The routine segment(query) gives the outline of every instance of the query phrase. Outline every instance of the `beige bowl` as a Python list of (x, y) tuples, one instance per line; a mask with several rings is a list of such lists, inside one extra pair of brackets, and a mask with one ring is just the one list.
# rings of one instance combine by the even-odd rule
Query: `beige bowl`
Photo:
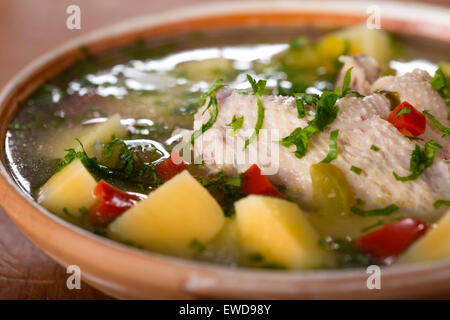
[[(0, 202), (11, 218), (27, 236), (43, 250), (62, 265), (77, 265), (81, 268), (83, 280), (106, 293), (119, 298), (274, 298), (299, 299), (334, 298), (340, 299), (357, 298), (411, 298), (450, 293), (450, 261), (388, 268), (382, 270), (381, 290), (368, 290), (366, 283), (368, 275), (364, 270), (347, 270), (298, 272), (240, 269), (181, 259), (135, 249), (95, 235), (68, 223), (43, 209), (18, 187), (6, 166), (4, 142), (7, 127), (18, 107), (19, 102), (24, 100), (42, 83), (81, 57), (79, 46), (87, 46), (90, 52), (97, 53), (119, 46), (129, 44), (140, 38), (151, 39), (158, 36), (174, 35), (181, 33), (223, 28), (257, 26), (298, 26), (311, 24), (336, 28), (366, 21), (368, 4), (357, 2), (310, 2), (297, 3), (244, 3), (220, 4), (184, 9), (180, 11), (139, 18), (87, 35), (50, 52), (27, 67), (10, 82), (0, 94), (0, 133), (1, 149)], [(440, 40), (450, 41), (450, 10), (436, 7), (386, 3), (380, 6), (382, 17), (382, 27), (387, 30), (419, 35)]]

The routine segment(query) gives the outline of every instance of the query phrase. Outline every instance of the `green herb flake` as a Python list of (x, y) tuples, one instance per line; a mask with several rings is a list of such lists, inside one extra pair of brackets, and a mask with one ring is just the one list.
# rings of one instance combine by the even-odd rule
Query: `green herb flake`
[(295, 154), (297, 158), (303, 158), (306, 154), (308, 148), (309, 140), (314, 134), (322, 131), (328, 125), (334, 121), (338, 114), (339, 108), (336, 104), (338, 97), (337, 93), (326, 91), (321, 94), (320, 100), (317, 96), (313, 95), (308, 98), (310, 102), (316, 105), (316, 111), (315, 118), (309, 122), (305, 128), (297, 128), (288, 136), (283, 138), (280, 142), (280, 144), (286, 147), (290, 147), (292, 144), (296, 146)]
[(419, 137), (416, 137), (406, 136), (404, 137), (411, 141), (424, 141), (424, 139)]
[(190, 141), (192, 145), (196, 139), (206, 131), (212, 127), (217, 119), (218, 113), (218, 102), (216, 96), (216, 91), (224, 86), (222, 79), (218, 79), (210, 88), (193, 102), (195, 104), (199, 107), (204, 105), (209, 97), (209, 102), (207, 106), (203, 112), (210, 111), (210, 117), (207, 123), (203, 124), (200, 129), (196, 130), (192, 135)]
[(450, 128), (445, 126), (436, 119), (428, 110), (424, 110), (423, 113), (429, 120), (439, 131), (443, 133), (442, 137), (445, 137), (450, 136)]
[(339, 130), (335, 130), (330, 133), (330, 138), (329, 151), (326, 157), (320, 162), (325, 163), (329, 163), (335, 159), (336, 159), (338, 155), (337, 144), (337, 140), (339, 132)]
[(298, 118), (302, 119), (303, 118), (306, 116), (305, 106), (303, 100), (299, 99), (296, 98), (296, 104), (298, 116)]
[(209, 103), (206, 109), (205, 110), (210, 108), (212, 105), (212, 109), (210, 109), (210, 117), (208, 121), (204, 124), (202, 124), (201, 128), (197, 130), (195, 130), (191, 137), (190, 141), (192, 145), (196, 139), (213, 126), (217, 119), (218, 113), (218, 104), (216, 96), (214, 95), (210, 97)]
[[(354, 67), (350, 67), (346, 72), (344, 76), (343, 85), (341, 90), (340, 91), (340, 96), (341, 98), (344, 97), (349, 94), (353, 94), (357, 97), (360, 98), (364, 97), (364, 95), (355, 90), (353, 90), (350, 88), (351, 78), (351, 72), (353, 68)], [(336, 88), (336, 94), (339, 94), (339, 88)]]
[(352, 165), (350, 169), (350, 170), (356, 174), (360, 175), (362, 173), (362, 169)]
[(388, 223), (395, 222), (393, 221), (398, 221), (404, 219), (404, 217), (403, 217), (399, 216), (401, 217), (396, 217), (388, 220), (388, 221), (381, 220), (381, 219), (379, 220), (375, 223), (365, 227), (360, 230), (364, 233), (371, 230), (382, 226)]
[(436, 150), (440, 149), (443, 147), (433, 140), (429, 140), (425, 145), (423, 149), (417, 144), (411, 154), (410, 163), (410, 175), (403, 177), (399, 176), (397, 173), (393, 172), (393, 174), (396, 180), (404, 182), (417, 179), (429, 166), (431, 166), (434, 160)]
[(407, 107), (400, 109), (400, 111), (396, 114), (397, 118), (399, 118), (404, 114), (409, 114), (411, 113), (411, 109), (408, 107)]
[(373, 229), (383, 226), (384, 224), (383, 220), (378, 220), (376, 223), (372, 224), (361, 229), (361, 232), (364, 233)]
[(220, 78), (214, 82), (208, 90), (199, 97), (192, 102), (195, 103), (199, 105), (200, 106), (204, 105), (207, 99), (215, 94), (217, 90), (223, 87), (224, 87), (223, 81), (224, 80)]
[(201, 177), (200, 182), (217, 200), (224, 210), (225, 215), (229, 217), (234, 215), (235, 211), (234, 207), (234, 203), (240, 199), (244, 198), (246, 195), (242, 189), (242, 174), (230, 175), (232, 176), (226, 175), (224, 171), (219, 171), (216, 175), (208, 177)]
[(189, 247), (195, 251), (199, 253), (202, 253), (205, 249), (205, 245), (198, 240), (198, 239), (195, 238), (189, 242)]
[(250, 137), (250, 138), (245, 141), (244, 150), (248, 147), (248, 145), (254, 141), (257, 137), (261, 128), (262, 128), (264, 119), (264, 108), (262, 103), (261, 98), (266, 86), (267, 80), (260, 80), (257, 82), (247, 73), (247, 78), (250, 83), (252, 87), (253, 91), (257, 98), (257, 120), (255, 126), (254, 131)]
[(380, 149), (378, 146), (372, 144), (370, 148), (372, 151), (378, 152)]
[(358, 205), (363, 205), (367, 203), (363, 200), (359, 198), (357, 198), (356, 201)]
[(244, 116), (237, 118), (236, 115), (233, 115), (233, 117), (231, 121), (227, 126), (229, 126), (233, 129), (232, 130), (231, 136), (235, 136), (238, 130), (242, 128), (244, 120)]
[(352, 268), (371, 265), (372, 262), (369, 256), (358, 250), (353, 240), (348, 238), (334, 239), (328, 237), (324, 239), (323, 238), (318, 241), (319, 246), (324, 249), (332, 252), (336, 254), (338, 266), (342, 268)]
[[(446, 106), (450, 109), (450, 103), (450, 99), (448, 98), (449, 90), (449, 83), (447, 78), (442, 70), (443, 69), (438, 68), (436, 71), (434, 76), (430, 81), (431, 86), (433, 87), (444, 100), (446, 102)], [(450, 121), (450, 110), (449, 109), (449, 111), (446, 119)]]
[(259, 253), (258, 252), (248, 253), (248, 258), (251, 262), (260, 263), (264, 261), (264, 257)]
[(118, 180), (127, 183), (133, 183), (135, 186), (141, 184), (147, 188), (159, 186), (161, 182), (157, 176), (154, 163), (150, 162), (144, 161), (140, 155), (144, 150), (140, 147), (130, 147), (122, 140), (115, 138), (110, 142), (104, 146), (104, 150), (107, 157), (110, 149), (117, 148), (119, 149), (117, 166), (110, 167), (98, 163), (97, 159), (88, 156), (81, 141), (78, 139), (75, 140), (81, 145), (81, 151), (76, 151), (73, 149), (67, 149), (67, 154), (59, 163), (57, 167), (57, 171), (61, 170), (75, 159), (79, 159), (89, 172), (98, 180), (103, 179), (107, 181), (114, 180)]
[(400, 210), (398, 206), (394, 204), (392, 204), (384, 208), (378, 209), (368, 210), (364, 210), (354, 206), (350, 210), (357, 215), (364, 217), (379, 216), (384, 216), (389, 215), (398, 210)]
[(70, 218), (74, 218), (74, 215), (70, 213), (68, 209), (67, 209), (65, 206), (62, 210), (64, 214), (68, 216)]
[(433, 207), (435, 208), (439, 208), (439, 207), (444, 205), (445, 206), (450, 206), (450, 200), (445, 200), (439, 199), (441, 200), (438, 200), (433, 203)]
[(430, 83), (432, 86), (439, 94), (442, 98), (446, 99), (447, 95), (448, 84), (447, 79), (442, 69), (438, 68), (435, 73), (434, 77), (430, 79)]

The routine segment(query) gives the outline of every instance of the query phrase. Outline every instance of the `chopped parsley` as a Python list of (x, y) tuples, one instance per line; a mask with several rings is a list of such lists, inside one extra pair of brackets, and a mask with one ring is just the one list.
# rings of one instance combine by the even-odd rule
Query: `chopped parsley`
[(399, 176), (397, 173), (393, 172), (393, 174), (396, 180), (404, 182), (417, 179), (429, 166), (431, 166), (434, 160), (436, 150), (440, 149), (443, 147), (433, 140), (429, 140), (425, 145), (423, 149), (417, 144), (416, 144), (415, 148), (411, 154), (410, 163), (410, 175), (403, 177)]
[(435, 207), (433, 208), (438, 208), (443, 205), (446, 206), (450, 206), (450, 200), (444, 200), (440, 199), (440, 200), (435, 201), (433, 205)]
[[(436, 71), (434, 76), (430, 81), (431, 86), (434, 88), (445, 101), (448, 108), (450, 108), (450, 99), (448, 98), (448, 94), (449, 88), (448, 81), (442, 69), (438, 68)], [(450, 110), (449, 110), (447, 118), (450, 122)]]
[(247, 73), (247, 78), (250, 83), (252, 87), (253, 91), (257, 98), (257, 120), (255, 126), (254, 131), (250, 138), (245, 141), (244, 149), (246, 149), (250, 143), (252, 143), (257, 137), (261, 128), (262, 128), (264, 119), (264, 108), (262, 103), (261, 98), (266, 86), (267, 80), (260, 80), (257, 82)]
[(380, 149), (378, 146), (372, 144), (370, 148), (372, 151), (378, 152)]
[(305, 105), (318, 105), (320, 99), (317, 95), (313, 95), (304, 93), (295, 93), (294, 96), (295, 97), (298, 116), (298, 118), (303, 118), (306, 116)]
[(339, 130), (335, 130), (330, 133), (330, 137), (329, 152), (325, 158), (320, 162), (325, 163), (329, 163), (335, 159), (336, 159), (338, 155), (337, 148), (337, 141)]
[(320, 239), (318, 243), (320, 247), (328, 251), (334, 252), (336, 255), (338, 266), (342, 268), (352, 268), (356, 267), (367, 266), (371, 264), (372, 262), (369, 256), (358, 250), (353, 240), (349, 238), (333, 239), (330, 237)]
[(316, 95), (311, 95), (307, 99), (312, 102), (312, 104), (316, 106), (316, 111), (315, 118), (309, 122), (305, 128), (298, 127), (288, 136), (283, 138), (280, 142), (280, 144), (286, 147), (290, 147), (292, 145), (296, 145), (296, 150), (294, 153), (297, 158), (303, 158), (306, 154), (310, 138), (316, 133), (321, 132), (328, 125), (332, 123), (338, 114), (339, 108), (336, 104), (338, 97), (337, 93), (326, 91), (320, 96), (320, 100)]
[(199, 97), (192, 102), (196, 104), (200, 107), (203, 106), (208, 98), (214, 95), (215, 95), (216, 91), (221, 88), (224, 87), (223, 81), (224, 80), (220, 78), (214, 82), (208, 90)]
[(74, 218), (74, 215), (70, 213), (68, 209), (67, 209), (65, 206), (62, 210), (64, 214), (68, 216), (70, 218)]
[(198, 240), (199, 239), (194, 238), (194, 239), (190, 241), (189, 246), (190, 248), (199, 253), (203, 252), (205, 249), (205, 245)]
[(357, 97), (360, 98), (365, 96), (361, 94), (355, 90), (353, 90), (350, 88), (351, 78), (351, 72), (353, 68), (353, 66), (346, 71), (344, 78), (342, 89), (336, 88), (336, 92), (338, 95), (340, 90), (340, 96), (341, 98), (344, 97), (349, 94), (353, 94)]
[(445, 137), (450, 136), (450, 128), (445, 126), (436, 119), (428, 110), (424, 110), (423, 113), (438, 130), (443, 133), (442, 137)]
[(435, 73), (434, 77), (429, 81), (432, 86), (439, 94), (443, 99), (447, 99), (447, 94), (448, 84), (447, 79), (442, 69), (438, 68)]
[(400, 210), (398, 206), (394, 204), (392, 204), (384, 208), (369, 210), (364, 210), (354, 206), (350, 210), (357, 215), (364, 217), (378, 216), (382, 216), (389, 215), (398, 210)]
[(213, 126), (217, 119), (218, 113), (218, 104), (216, 96), (215, 95), (211, 96), (207, 107), (205, 111), (209, 109), (210, 109), (210, 117), (208, 121), (204, 124), (202, 124), (201, 128), (197, 130), (195, 130), (191, 137), (190, 141), (192, 145), (196, 139)]
[(231, 176), (226, 175), (224, 171), (220, 171), (214, 176), (206, 178), (201, 176), (200, 182), (210, 193), (214, 195), (217, 200), (224, 210), (226, 216), (233, 216), (235, 212), (234, 203), (240, 199), (245, 197), (246, 195), (242, 189), (242, 174), (231, 175)]
[(405, 218), (403, 217), (397, 217), (390, 219), (387, 221), (381, 220), (381, 219), (379, 220), (375, 223), (365, 227), (361, 229), (361, 232), (365, 233), (366, 232), (373, 229), (380, 227), (388, 223), (401, 220)]
[(209, 97), (209, 101), (207, 106), (203, 112), (209, 110), (210, 114), (209, 120), (204, 124), (202, 124), (201, 129), (195, 130), (190, 139), (192, 145), (196, 139), (206, 131), (212, 127), (217, 120), (218, 112), (218, 102), (216, 96), (216, 91), (224, 86), (222, 79), (218, 79), (208, 90), (195, 100), (194, 100), (193, 104), (197, 104), (197, 109), (205, 104)]
[(238, 130), (242, 128), (244, 120), (244, 116), (237, 118), (236, 115), (233, 115), (233, 117), (231, 121), (227, 126), (229, 126), (232, 128), (232, 132), (231, 135), (234, 136), (235, 136)]
[(253, 252), (248, 254), (248, 259), (251, 263), (258, 264), (261, 268), (270, 269), (275, 269), (282, 270), (287, 269), (285, 266), (278, 263), (268, 262), (267, 263), (264, 257), (264, 256), (257, 252)]
[(407, 107), (400, 109), (400, 111), (396, 114), (397, 118), (399, 118), (404, 114), (409, 114), (411, 113), (411, 109), (408, 107)]
[(350, 170), (356, 174), (360, 175), (362, 173), (362, 169), (358, 167), (352, 165), (350, 169)]
[(419, 137), (416, 137), (406, 136), (404, 137), (411, 141), (424, 141), (424, 139)]
[(67, 153), (57, 166), (57, 171), (61, 170), (75, 159), (79, 159), (83, 164), (97, 180), (103, 179), (107, 181), (116, 180), (130, 183), (144, 190), (153, 187), (158, 186), (161, 182), (157, 176), (155, 169), (155, 165), (143, 158), (146, 151), (139, 147), (130, 147), (122, 140), (113, 137), (112, 141), (104, 146), (104, 157), (109, 161), (108, 157), (112, 156), (113, 150), (118, 150), (117, 163), (112, 167), (100, 164), (96, 158), (88, 156), (81, 141), (76, 139), (81, 147), (81, 151), (77, 151), (73, 149), (66, 149)]
[(248, 255), (248, 259), (252, 262), (254, 262), (259, 263), (264, 261), (264, 258), (260, 253), (256, 252), (252, 252), (254, 253), (249, 253)]

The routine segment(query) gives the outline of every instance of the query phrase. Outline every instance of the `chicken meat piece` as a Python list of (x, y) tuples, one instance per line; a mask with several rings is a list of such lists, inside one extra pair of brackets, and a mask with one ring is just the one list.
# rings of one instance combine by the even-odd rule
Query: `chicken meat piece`
[[(428, 110), (431, 114), (435, 116), (439, 122), (448, 127), (450, 123), (447, 119), (448, 109), (445, 102), (435, 89), (431, 86), (430, 82), (431, 76), (425, 71), (420, 69), (416, 69), (412, 72), (399, 76), (387, 76), (379, 78), (372, 86), (371, 91), (374, 92), (381, 91), (396, 92), (399, 96), (400, 102), (406, 101), (420, 111)], [(426, 131), (421, 137), (426, 140), (432, 139), (441, 144), (444, 148), (438, 151), (439, 156), (443, 156), (447, 157), (450, 155), (449, 144), (450, 137), (443, 138), (441, 133), (427, 118)]]
[[(308, 151), (301, 160), (294, 155), (295, 146), (287, 148), (276, 143), (291, 133), (295, 128), (308, 126), (306, 122), (314, 118), (314, 110), (308, 110), (307, 115), (304, 119), (299, 119), (294, 98), (281, 96), (265, 96), (261, 99), (265, 110), (263, 126), (257, 139), (244, 150), (244, 141), (253, 133), (257, 118), (257, 99), (255, 95), (242, 94), (226, 87), (217, 91), (218, 107), (219, 111), (215, 123), (195, 141), (194, 151), (195, 157), (202, 156), (207, 171), (216, 172), (223, 170), (229, 174), (244, 172), (251, 164), (256, 163), (274, 184), (284, 185), (303, 207), (313, 207), (310, 166), (323, 160), (328, 153), (330, 131), (339, 129), (338, 144), (338, 156), (332, 163), (342, 171), (355, 191), (357, 197), (364, 200), (368, 209), (384, 207), (394, 203), (399, 206), (408, 214), (427, 220), (433, 220), (443, 213), (443, 207), (437, 210), (431, 205), (438, 199), (446, 199), (450, 193), (449, 165), (443, 158), (436, 158), (432, 166), (413, 181), (401, 182), (394, 179), (393, 171), (402, 176), (408, 175), (411, 152), (417, 143), (407, 139), (392, 125), (386, 120), (390, 112), (390, 102), (383, 95), (375, 94), (363, 98), (347, 97), (338, 99), (339, 113), (335, 121), (322, 132), (314, 135), (310, 140)], [(210, 118), (209, 112), (204, 112), (205, 106), (195, 115), (194, 129), (197, 129)], [(243, 127), (233, 134), (229, 125), (234, 116), (244, 118)], [(363, 169), (359, 176), (350, 170), (352, 165)], [(373, 144), (381, 149), (377, 152), (370, 149)]]
[(351, 76), (350, 88), (357, 91), (362, 94), (366, 95), (371, 92), (371, 86), (379, 77), (381, 73), (381, 69), (375, 59), (369, 56), (362, 54), (358, 54), (354, 56), (341, 56), (339, 59), (340, 62), (344, 64), (338, 76), (336, 83), (336, 87), (342, 88), (346, 72), (352, 67)]

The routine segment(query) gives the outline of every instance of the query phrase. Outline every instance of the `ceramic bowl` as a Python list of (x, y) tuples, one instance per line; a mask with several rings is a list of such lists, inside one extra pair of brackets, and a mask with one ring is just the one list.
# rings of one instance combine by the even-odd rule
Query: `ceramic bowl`
[[(39, 247), (63, 266), (77, 265), (81, 268), (82, 280), (110, 295), (120, 298), (241, 298), (249, 299), (270, 298), (296, 299), (405, 298), (433, 296), (450, 293), (450, 261), (393, 267), (382, 270), (381, 290), (368, 290), (366, 282), (369, 275), (363, 269), (293, 272), (233, 268), (201, 262), (190, 261), (132, 248), (95, 235), (66, 222), (42, 208), (20, 189), (13, 179), (5, 163), (4, 141), (7, 127), (18, 107), (39, 85), (82, 57), (78, 47), (85, 46), (94, 54), (127, 44), (143, 38), (147, 39), (184, 33), (227, 28), (268, 26), (279, 27), (313, 25), (323, 27), (342, 27), (365, 22), (368, 16), (367, 9), (370, 3), (337, 1), (304, 1), (295, 3), (280, 2), (215, 4), (141, 17), (91, 33), (46, 54), (21, 71), (0, 93), (0, 172), (0, 203), (19, 228)], [(450, 10), (430, 6), (393, 3), (382, 3), (379, 7), (381, 11), (383, 29), (446, 41), (450, 41)]]

